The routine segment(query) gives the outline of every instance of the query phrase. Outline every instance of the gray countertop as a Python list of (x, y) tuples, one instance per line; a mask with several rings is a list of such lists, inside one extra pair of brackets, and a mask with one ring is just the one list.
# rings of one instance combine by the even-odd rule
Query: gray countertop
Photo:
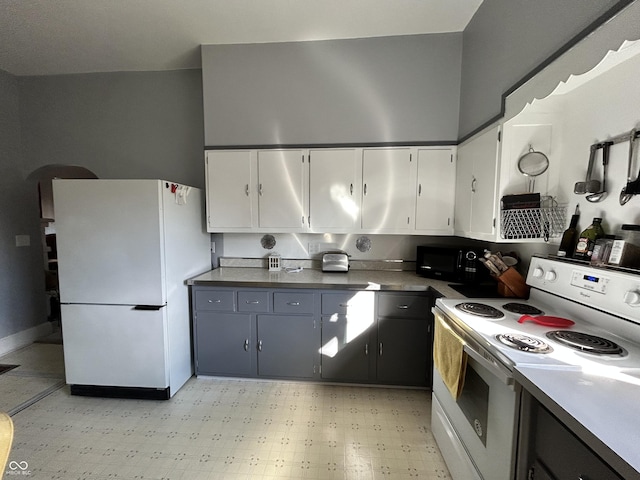
[(454, 297), (464, 298), (462, 294), (449, 287), (448, 282), (421, 277), (410, 271), (366, 270), (351, 270), (347, 273), (327, 273), (314, 269), (303, 269), (302, 271), (290, 273), (284, 270), (277, 272), (270, 272), (264, 268), (240, 267), (220, 267), (187, 280), (187, 285), (202, 286), (223, 286), (276, 288), (300, 288), (357, 290), (400, 291), (426, 291), (433, 289), (446, 297)]
[(640, 373), (636, 371), (627, 372), (617, 371), (615, 367), (602, 368), (589, 372), (587, 368), (577, 369), (558, 369), (522, 366), (516, 366), (515, 371), (515, 379), (563, 422), (609, 464), (613, 467), (626, 479), (640, 479), (640, 418), (637, 414), (637, 406), (640, 395)]

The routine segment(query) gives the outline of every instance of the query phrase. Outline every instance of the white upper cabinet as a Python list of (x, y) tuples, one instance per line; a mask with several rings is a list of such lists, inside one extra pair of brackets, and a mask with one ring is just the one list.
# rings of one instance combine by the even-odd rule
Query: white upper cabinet
[(211, 232), (249, 230), (253, 227), (252, 220), (253, 213), (252, 198), (252, 192), (255, 187), (252, 177), (252, 152), (248, 150), (237, 150), (232, 151), (207, 151), (205, 155), (206, 168), (207, 230)]
[(415, 169), (410, 148), (382, 148), (378, 149), (363, 149), (362, 230), (372, 233), (389, 233), (408, 232), (414, 228), (415, 194)]
[(500, 143), (499, 138), (500, 126), (496, 126), (475, 137), (458, 148), (457, 157), (455, 207), (455, 235), (489, 241), (495, 240), (496, 226), (496, 202), (497, 170), (499, 162)]
[(307, 185), (308, 172), (302, 150), (216, 150), (206, 152), (207, 222), (208, 231), (213, 232), (274, 231), (286, 232), (290, 231), (301, 232), (306, 231), (307, 193)]
[(259, 229), (272, 229), (276, 231), (304, 231), (307, 227), (306, 218), (307, 206), (305, 180), (306, 165), (304, 159), (304, 154), (302, 150), (261, 150), (257, 152)]
[(210, 232), (223, 232), (368, 233), (431, 235), (451, 235), (454, 191), (455, 147), (400, 147), (372, 148), (351, 148), (212, 150), (206, 152), (207, 198), (207, 227)]
[(456, 168), (454, 148), (435, 148), (433, 149), (419, 149), (417, 161), (416, 226), (416, 232), (427, 235), (453, 235), (453, 223), (456, 177)]
[(356, 149), (318, 149), (309, 151), (310, 184), (309, 191), (309, 222), (311, 230), (318, 233), (331, 233), (350, 232), (358, 228), (360, 219), (361, 166)]

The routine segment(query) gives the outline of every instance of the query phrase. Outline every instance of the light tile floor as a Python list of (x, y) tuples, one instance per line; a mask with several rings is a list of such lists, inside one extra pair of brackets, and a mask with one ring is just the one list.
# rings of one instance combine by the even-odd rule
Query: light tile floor
[[(15, 438), (10, 458), (15, 470), (6, 472), (5, 478), (12, 478), (22, 465), (33, 479), (253, 479), (451, 479), (430, 431), (430, 393), (422, 390), (377, 388), (285, 382), (210, 378), (192, 378), (170, 401), (151, 401), (95, 398), (70, 396), (66, 386), (57, 389), (13, 415)], [(48, 364), (43, 370), (52, 370), (51, 345), (46, 356), (40, 343), (1, 359), (0, 363), (9, 363), (19, 356), (28, 363), (39, 357)]]

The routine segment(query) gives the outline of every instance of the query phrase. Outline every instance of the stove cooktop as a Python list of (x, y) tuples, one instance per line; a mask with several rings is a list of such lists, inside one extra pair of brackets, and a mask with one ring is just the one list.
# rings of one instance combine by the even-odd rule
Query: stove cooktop
[[(570, 368), (581, 368), (586, 365), (606, 364), (622, 368), (640, 368), (640, 346), (632, 340), (624, 338), (587, 319), (611, 322), (609, 316), (601, 312), (595, 312), (583, 306), (571, 305), (571, 309), (567, 310), (555, 305), (544, 304), (541, 300), (479, 299), (463, 299), (441, 298), (436, 301), (437, 307), (460, 324), (487, 348), (498, 350), (515, 365), (542, 366), (550, 366)], [(536, 316), (543, 314), (572, 320), (576, 323), (568, 327), (546, 326), (531, 321), (519, 322), (523, 314)], [(596, 350), (599, 344), (613, 344), (613, 354)], [(587, 339), (587, 344), (582, 348), (575, 347), (576, 338)], [(498, 312), (494, 315), (482, 316), (475, 313), (486, 310), (490, 312)], [(563, 337), (569, 337), (569, 346)], [(469, 310), (464, 305), (472, 305)]]

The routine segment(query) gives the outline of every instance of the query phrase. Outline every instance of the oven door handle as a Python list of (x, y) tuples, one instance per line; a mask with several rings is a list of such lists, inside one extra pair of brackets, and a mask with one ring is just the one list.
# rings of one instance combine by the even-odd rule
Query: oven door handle
[(480, 353), (476, 351), (467, 344), (465, 343), (463, 349), (466, 354), (493, 374), (504, 384), (510, 386), (514, 385), (514, 380), (512, 374), (502, 366), (486, 358)]

